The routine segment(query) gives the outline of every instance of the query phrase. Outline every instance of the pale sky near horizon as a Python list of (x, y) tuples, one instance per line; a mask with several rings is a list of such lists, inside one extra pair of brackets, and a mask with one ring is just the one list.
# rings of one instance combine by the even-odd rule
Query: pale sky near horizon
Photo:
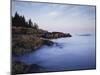
[(39, 27), (39, 28), (50, 31), (59, 31), (63, 32), (76, 33), (94, 33), (95, 31), (95, 8), (96, 10), (95, 6), (83, 5), (76, 5), (64, 4), (60, 4), (46, 3), (42, 3), (28, 2), (12, 1), (12, 13), (13, 17), (16, 11), (21, 15), (24, 15), (27, 20), (31, 18), (32, 22), (34, 23), (34, 22), (38, 23)]

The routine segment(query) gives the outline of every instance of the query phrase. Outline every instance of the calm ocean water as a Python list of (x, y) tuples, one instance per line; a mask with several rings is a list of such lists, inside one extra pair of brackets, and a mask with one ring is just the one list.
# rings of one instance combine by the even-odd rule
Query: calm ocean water
[(28, 54), (18, 58), (17, 59), (27, 64), (37, 64), (43, 67), (41, 70), (42, 71), (56, 71), (71, 70), (87, 69), (95, 69), (96, 65), (96, 61), (94, 60), (96, 60), (95, 55), (96, 57), (95, 52), (95, 37), (94, 35), (88, 36), (81, 36), (75, 35), (70, 38), (63, 38), (51, 40), (53, 41), (57, 43), (57, 44), (54, 45), (49, 47), (50, 46), (44, 46), (40, 49), (35, 52), (34, 52), (30, 54)]

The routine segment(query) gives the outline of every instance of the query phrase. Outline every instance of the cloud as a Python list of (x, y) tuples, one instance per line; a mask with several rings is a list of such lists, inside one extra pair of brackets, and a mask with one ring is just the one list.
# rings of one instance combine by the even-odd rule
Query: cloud
[(59, 4), (43, 3), (37, 3), (21, 2), (15, 2), (17, 3), (12, 3), (13, 6), (12, 11), (14, 15), (16, 10), (18, 11), (18, 13), (25, 15), (26, 18), (31, 18), (33, 22), (37, 22), (39, 25), (39, 27), (45, 29), (49, 31), (56, 31), (71, 32), (93, 32), (95, 29), (95, 7), (89, 6), (74, 5), (64, 4)]
[(54, 12), (50, 12), (49, 15), (50, 16), (55, 16), (53, 17), (58, 16), (61, 14), (59, 12), (53, 11)]

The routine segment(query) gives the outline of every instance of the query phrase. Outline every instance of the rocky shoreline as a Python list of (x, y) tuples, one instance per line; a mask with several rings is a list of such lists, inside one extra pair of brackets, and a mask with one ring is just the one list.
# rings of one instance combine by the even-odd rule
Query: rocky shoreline
[[(55, 43), (50, 40), (53, 39), (68, 37), (72, 37), (69, 33), (67, 34), (60, 32), (50, 32), (40, 29), (29, 28), (21, 27), (14, 27), (13, 25), (12, 30), (12, 54), (16, 56), (21, 56), (25, 54), (27, 54), (33, 52), (37, 50), (43, 46), (45, 45), (50, 46), (51, 46)], [(22, 63), (24, 62), (17, 61), (13, 61), (12, 64), (12, 75), (18, 74), (33, 73), (38, 72), (36, 71), (40, 72), (39, 70), (40, 66), (36, 64), (33, 64), (29, 65)]]
[[(12, 53), (16, 55), (22, 55), (26, 53), (29, 53), (35, 51), (44, 45), (51, 46), (55, 43), (51, 41), (50, 40), (50, 39), (54, 39), (67, 37), (71, 37), (71, 35), (69, 33), (67, 34), (60, 32), (49, 32), (42, 30), (38, 29), (38, 30), (31, 28), (17, 27), (12, 27), (12, 35), (13, 33), (12, 38)], [(29, 33), (30, 32), (32, 33)]]
[(18, 56), (28, 53), (35, 51), (44, 45), (48, 45), (49, 46), (53, 45), (53, 42), (48, 40), (42, 39), (39, 38), (32, 35), (13, 35), (12, 42), (12, 53)]

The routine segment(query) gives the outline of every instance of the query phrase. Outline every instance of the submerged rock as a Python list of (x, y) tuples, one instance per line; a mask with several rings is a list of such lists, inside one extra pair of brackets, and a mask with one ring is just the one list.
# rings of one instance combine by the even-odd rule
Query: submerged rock
[(43, 42), (43, 44), (50, 46), (51, 46), (55, 43), (49, 40), (44, 39)]

